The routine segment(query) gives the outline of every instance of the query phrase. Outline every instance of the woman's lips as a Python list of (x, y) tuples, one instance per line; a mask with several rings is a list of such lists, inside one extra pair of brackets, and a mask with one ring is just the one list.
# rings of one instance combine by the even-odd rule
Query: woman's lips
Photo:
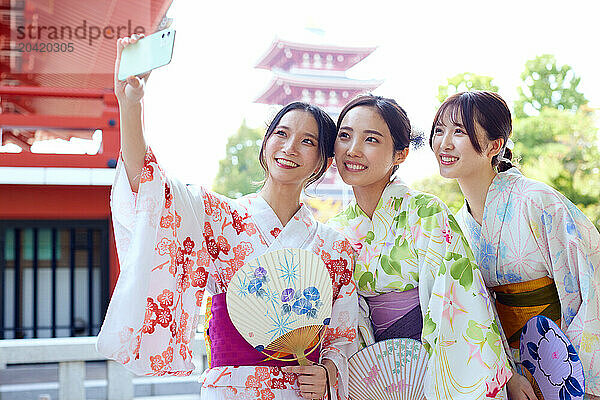
[(344, 161), (344, 165), (346, 169), (347, 170), (353, 172), (359, 172), (364, 170), (368, 168), (364, 165), (359, 163), (345, 162)]
[(443, 165), (452, 165), (456, 163), (459, 159), (459, 157), (452, 156), (444, 154), (441, 154), (439, 158), (440, 158), (440, 163)]
[(292, 161), (281, 158), (275, 158), (275, 160), (278, 166), (279, 166), (282, 168), (290, 169), (295, 168), (299, 166), (300, 165)]

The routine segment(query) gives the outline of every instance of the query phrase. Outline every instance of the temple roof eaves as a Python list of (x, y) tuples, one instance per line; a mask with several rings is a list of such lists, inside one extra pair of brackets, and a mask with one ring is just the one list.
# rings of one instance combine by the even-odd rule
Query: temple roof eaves
[(271, 63), (284, 48), (296, 50), (319, 51), (325, 51), (337, 54), (362, 54), (361, 58), (350, 66), (354, 65), (368, 56), (377, 48), (376, 46), (362, 47), (355, 47), (331, 45), (319, 44), (310, 44), (287, 41), (279, 39), (275, 39), (269, 48), (259, 60), (254, 67), (269, 70), (273, 67)]
[(380, 86), (385, 81), (372, 79), (370, 80), (361, 80), (350, 78), (343, 76), (327, 76), (309, 75), (288, 73), (280, 70), (273, 70), (274, 78), (272, 83), (279, 81), (283, 84), (286, 83), (290, 84), (303, 85), (310, 87), (318, 87), (325, 86), (333, 88), (359, 88), (375, 86), (376, 87)]
[(340, 79), (319, 79), (317, 82), (313, 76), (307, 77), (297, 76), (291, 77), (290, 74), (277, 74), (271, 81), (265, 90), (263, 90), (262, 94), (253, 101), (257, 103), (272, 104), (269, 99), (285, 86), (293, 86), (306, 88), (317, 89), (358, 91), (370, 91), (375, 89), (380, 86), (383, 82), (382, 80), (368, 80)]

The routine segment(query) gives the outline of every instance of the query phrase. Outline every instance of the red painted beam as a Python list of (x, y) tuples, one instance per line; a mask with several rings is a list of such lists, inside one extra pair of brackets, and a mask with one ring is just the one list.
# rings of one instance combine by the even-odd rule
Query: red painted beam
[(100, 186), (24, 185), (0, 185), (2, 196), (0, 196), (0, 220), (13, 219), (104, 219), (110, 217), (110, 187)]
[(36, 129), (59, 129), (63, 130), (74, 129), (80, 130), (93, 129), (108, 129), (112, 128), (118, 124), (118, 114), (116, 113), (108, 118), (88, 117), (63, 116), (43, 115), (26, 115), (5, 113), (0, 115), (0, 127), (5, 128)]
[[(19, 185), (0, 185), (0, 220), (21, 219), (33, 220), (56, 219), (100, 219), (107, 220), (111, 219), (109, 203), (110, 195), (110, 187), (86, 186)], [(114, 288), (119, 274), (119, 267), (112, 225), (109, 223), (109, 276), (110, 294)], [(5, 154), (0, 157), (1, 161)]]
[(110, 153), (104, 153), (95, 155), (79, 154), (50, 154), (28, 153), (23, 152), (19, 153), (4, 153), (0, 154), (0, 167), (38, 167), (93, 168), (105, 168), (109, 167), (109, 161), (113, 160), (117, 161), (118, 152)]
[(53, 97), (81, 98), (104, 99), (107, 95), (110, 97), (115, 97), (111, 89), (83, 89), (63, 88), (41, 87), (15, 86), (0, 86), (0, 95), (30, 96)]

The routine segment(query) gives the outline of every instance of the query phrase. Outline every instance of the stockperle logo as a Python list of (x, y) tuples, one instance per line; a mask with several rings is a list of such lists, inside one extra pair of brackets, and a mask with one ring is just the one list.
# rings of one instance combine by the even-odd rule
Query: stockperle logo
[(27, 7), (19, 7), (19, 3), (11, 2), (11, 11), (7, 14), (11, 19), (10, 24), (6, 24), (10, 30), (10, 67), (12, 73), (55, 74), (112, 74), (114, 67), (114, 57), (117, 38), (140, 34), (148, 35), (154, 32), (161, 21), (159, 14), (152, 17), (151, 6), (152, 2), (121, 2), (115, 7), (115, 2), (64, 0), (27, 0)]

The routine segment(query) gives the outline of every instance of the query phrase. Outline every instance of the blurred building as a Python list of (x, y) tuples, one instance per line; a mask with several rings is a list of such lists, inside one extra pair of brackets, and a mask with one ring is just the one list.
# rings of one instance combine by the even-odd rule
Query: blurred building
[[(373, 91), (384, 82), (377, 80), (360, 80), (347, 77), (345, 72), (362, 61), (376, 49), (375, 47), (348, 47), (331, 45), (291, 42), (277, 39), (271, 45), (263, 57), (257, 63), (256, 68), (272, 70), (273, 77), (267, 88), (258, 98), (256, 102), (265, 104), (284, 105), (294, 101), (301, 101), (317, 105), (325, 110), (336, 120), (344, 105), (356, 95)], [(343, 183), (334, 164), (321, 180), (307, 189), (308, 196), (305, 201), (313, 210), (318, 219), (325, 220), (334, 215), (352, 198), (351, 188)]]
[[(167, 22), (166, 13), (173, 0), (83, 1), (73, 0), (0, 0), (0, 339), (95, 335), (99, 330), (119, 270), (110, 220), (109, 196), (120, 145), (118, 107), (113, 91), (113, 72), (116, 37), (142, 31), (147, 34), (164, 28)], [(44, 153), (47, 142), (64, 149), (63, 154)]]

